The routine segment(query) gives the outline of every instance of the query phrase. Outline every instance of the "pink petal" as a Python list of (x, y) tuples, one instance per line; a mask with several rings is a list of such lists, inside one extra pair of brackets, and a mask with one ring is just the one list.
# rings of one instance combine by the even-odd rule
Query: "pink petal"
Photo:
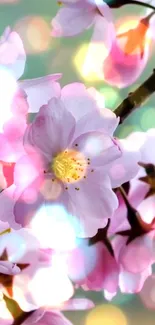
[(73, 298), (75, 299), (71, 299), (62, 306), (61, 310), (67, 310), (65, 311), (70, 310), (68, 311), (73, 310), (85, 310), (90, 309), (94, 307), (94, 303), (90, 300), (86, 298)]
[[(119, 148), (113, 139), (105, 133), (101, 132), (89, 132), (81, 135), (77, 138), (76, 138), (72, 144), (72, 148), (77, 147), (79, 152), (83, 153), (86, 160), (86, 162), (88, 158), (90, 166), (87, 166), (87, 168), (99, 167), (104, 166), (104, 172), (106, 172), (109, 168), (111, 161), (115, 161), (117, 158), (121, 156), (121, 152)], [(90, 124), (90, 129), (91, 127), (91, 122)]]
[(137, 174), (140, 167), (139, 168), (138, 162), (140, 161), (141, 157), (141, 152), (136, 149), (134, 149), (133, 143), (127, 138), (128, 139), (120, 140), (118, 142), (118, 146), (119, 144), (122, 151), (122, 154), (120, 158), (116, 159), (115, 161), (110, 164), (109, 173), (108, 171), (112, 184), (112, 188), (116, 188), (120, 186), (122, 184), (130, 180)]
[(60, 8), (56, 16), (53, 18), (51, 23), (52, 27), (52, 36), (57, 37), (67, 36), (67, 37), (76, 35), (82, 32), (86, 29), (87, 29), (93, 24), (95, 17), (96, 13), (94, 8), (87, 8), (87, 10), (83, 9), (85, 8), (63, 7), (65, 8)]
[[(142, 219), (147, 225), (151, 224), (154, 220), (155, 216), (155, 195), (153, 195), (144, 200), (140, 203), (137, 209), (140, 214), (140, 215)], [(151, 226), (154, 226), (154, 222), (153, 225)]]
[(150, 233), (141, 236), (135, 239), (130, 243), (122, 248), (120, 252), (119, 261), (122, 265), (124, 269), (125, 270), (129, 272), (136, 273), (143, 272), (145, 269), (150, 267), (153, 263), (153, 240), (154, 232)]
[(99, 111), (95, 111), (88, 113), (78, 120), (76, 126), (74, 137), (75, 138), (82, 134), (87, 133), (85, 132), (101, 131), (111, 136), (115, 130), (119, 122), (119, 118), (116, 117), (114, 113), (113, 113), (109, 110), (105, 108), (101, 114)]
[(117, 197), (119, 201), (119, 205), (117, 209), (112, 216), (111, 219), (110, 225), (108, 230), (109, 234), (110, 235), (115, 234), (117, 232), (124, 230), (130, 229), (130, 226), (127, 220), (127, 210), (126, 205), (123, 198), (122, 197), (120, 193), (117, 193)]
[(0, 220), (9, 222), (10, 227), (11, 227), (15, 229), (19, 228), (19, 226), (15, 221), (15, 217), (13, 212), (14, 204), (14, 196), (15, 186), (13, 185), (7, 189), (3, 190), (4, 191), (0, 193), (0, 204), (1, 208), (0, 213)]
[(117, 291), (118, 281), (119, 271), (119, 267), (115, 259), (109, 252), (103, 243), (98, 243), (96, 246), (96, 262), (94, 267), (92, 271), (88, 274), (83, 282), (86, 287), (90, 290), (99, 290), (104, 289), (111, 293), (113, 293)]
[(151, 268), (148, 268), (143, 271), (144, 272), (134, 274), (126, 271), (122, 269), (120, 273), (119, 280), (119, 286), (122, 293), (135, 293), (140, 292), (144, 284), (144, 283), (149, 276), (150, 276), (152, 271)]
[(52, 160), (52, 156), (58, 152), (60, 152), (67, 147), (74, 130), (75, 125), (75, 121), (73, 116), (65, 108), (61, 100), (54, 98), (49, 101), (48, 106), (43, 106), (40, 110), (36, 117), (34, 122), (29, 126), (25, 135), (24, 143), (25, 147), (30, 146), (39, 151), (51, 162)]
[[(40, 156), (35, 153), (31, 154), (22, 156), (17, 162), (15, 166), (14, 175), (14, 182), (17, 187), (21, 187), (20, 188), (21, 191), (29, 185), (37, 178), (39, 177), (43, 169), (42, 164), (40, 157)], [(23, 172), (24, 170), (24, 174)]]
[(7, 162), (14, 162), (16, 160), (15, 155), (15, 153), (12, 147), (10, 142), (9, 142), (7, 138), (4, 134), (0, 133), (0, 149), (1, 147), (0, 154), (0, 160)]
[(16, 79), (19, 79), (22, 75), (24, 71), (25, 66), (26, 56), (22, 41), (18, 34), (14, 31), (8, 30), (8, 32), (3, 34), (2, 39), (0, 45), (0, 63), (5, 66), (12, 72)]
[(142, 289), (139, 294), (139, 296), (141, 299), (144, 306), (148, 309), (155, 310), (155, 276), (154, 274), (147, 278)]
[(135, 82), (138, 79), (145, 67), (148, 59), (148, 50), (145, 51), (144, 54), (143, 58), (140, 57), (140, 54), (134, 55), (131, 54), (127, 55), (122, 51), (116, 41), (114, 41), (112, 46), (111, 51), (109, 54), (109, 56), (105, 59), (103, 67), (104, 80), (109, 84), (113, 86), (115, 86), (119, 88), (123, 88), (128, 86)]
[(14, 205), (14, 209), (13, 210), (16, 222), (24, 227), (28, 225), (34, 216), (37, 210), (40, 208), (44, 201), (44, 197), (42, 195), (39, 190), (41, 184), (41, 180), (40, 178), (36, 178), (35, 180), (21, 191), (21, 188), (17, 189), (14, 195), (18, 195), (18, 199), (16, 201)]
[(48, 103), (49, 100), (54, 97), (59, 97), (60, 95), (60, 86), (57, 80), (61, 78), (61, 74), (53, 74), (43, 77), (21, 81), (19, 83), (20, 88), (24, 90), (27, 95), (27, 99), (29, 106), (29, 113), (34, 113), (38, 112), (41, 106)]
[(63, 87), (61, 91), (61, 98), (65, 105), (66, 109), (70, 111), (77, 121), (88, 114), (89, 113), (97, 113), (98, 110), (99, 112), (98, 106), (97, 99), (98, 92), (94, 90), (96, 89), (94, 88), (89, 88), (87, 89), (84, 84), (80, 83), (72, 83)]
[(76, 185), (71, 185), (68, 190), (69, 196), (68, 208), (70, 213), (78, 219), (80, 220), (80, 229), (77, 229), (77, 235), (81, 237), (90, 237), (94, 236), (97, 232), (98, 228), (104, 228), (107, 222), (107, 218), (111, 217), (111, 216), (116, 209), (118, 204), (117, 197), (111, 189), (111, 185), (107, 176), (101, 170), (96, 170), (94, 173), (90, 173), (87, 178), (83, 180), (78, 183), (79, 190), (77, 192), (75, 189)]

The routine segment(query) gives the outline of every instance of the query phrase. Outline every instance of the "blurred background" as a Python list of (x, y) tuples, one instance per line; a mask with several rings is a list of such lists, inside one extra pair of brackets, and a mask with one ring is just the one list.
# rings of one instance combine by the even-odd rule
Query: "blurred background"
[[(9, 25), (19, 33), (23, 41), (27, 56), (27, 61), (25, 71), (22, 79), (37, 77), (52, 73), (63, 73), (63, 77), (60, 81), (61, 85), (78, 81), (83, 82), (89, 87), (93, 86), (103, 94), (105, 98), (106, 107), (114, 110), (128, 94), (139, 86), (143, 81), (149, 77), (155, 67), (155, 47), (151, 50), (150, 59), (141, 77), (131, 87), (120, 90), (114, 87), (109, 86), (105, 82), (97, 80), (93, 75), (88, 78), (84, 78), (81, 72), (83, 61), (87, 46), (91, 37), (92, 30), (91, 29), (78, 36), (71, 38), (53, 39), (50, 34), (51, 30), (50, 21), (56, 14), (58, 7), (55, 0), (0, 0), (0, 34), (2, 34), (5, 27)], [(65, 312), (66, 316), (76, 325), (155, 325), (155, 310), (147, 308), (138, 295), (125, 295), (118, 293), (116, 297), (110, 302), (105, 301), (104, 297), (102, 292), (96, 293), (77, 291), (76, 297), (87, 297), (93, 300), (96, 304), (96, 308), (90, 311)], [(155, 110), (154, 105), (155, 95), (153, 95), (145, 105), (131, 115), (117, 131), (117, 136), (123, 138), (134, 131), (145, 131), (155, 126)], [(143, 16), (145, 12), (144, 7), (134, 6), (125, 6), (120, 9), (113, 10), (116, 24), (130, 16)], [(151, 297), (155, 307), (155, 288), (154, 286)]]

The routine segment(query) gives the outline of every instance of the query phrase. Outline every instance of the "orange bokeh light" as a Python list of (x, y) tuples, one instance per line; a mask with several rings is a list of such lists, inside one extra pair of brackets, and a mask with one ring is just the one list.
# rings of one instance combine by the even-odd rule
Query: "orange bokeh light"
[(30, 54), (34, 54), (46, 51), (49, 49), (51, 40), (50, 29), (50, 27), (43, 17), (39, 16), (28, 16), (19, 21), (18, 22), (15, 27), (16, 31), (18, 32), (22, 39), (23, 40), (26, 53)]

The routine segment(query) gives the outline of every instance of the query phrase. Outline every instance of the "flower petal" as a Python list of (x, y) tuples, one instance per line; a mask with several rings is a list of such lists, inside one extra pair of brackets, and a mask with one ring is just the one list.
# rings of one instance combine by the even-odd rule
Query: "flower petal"
[(98, 111), (94, 111), (89, 113), (85, 115), (79, 120), (77, 121), (74, 136), (74, 138), (78, 137), (78, 136), (88, 132), (99, 131), (103, 132), (107, 135), (111, 136), (115, 130), (119, 122), (119, 118), (117, 118), (115, 114), (109, 110), (105, 108), (104, 109), (102, 113), (102, 114)]
[(135, 148), (134, 147), (133, 143), (130, 139), (130, 137), (124, 140), (120, 140), (119, 139), (118, 144), (122, 150), (122, 155), (121, 157), (117, 159), (109, 165), (109, 176), (111, 180), (112, 186), (112, 188), (116, 188), (123, 184), (124, 183), (130, 180), (137, 174), (140, 167), (139, 168), (138, 162), (140, 161), (141, 157), (141, 153)]
[(24, 144), (25, 148), (31, 147), (39, 152), (39, 150), (44, 157), (45, 155), (50, 164), (51, 163), (53, 155), (59, 153), (67, 147), (70, 140), (74, 131), (75, 123), (74, 117), (66, 110), (61, 100), (54, 98), (49, 101), (48, 105), (41, 107), (41, 108), (34, 121), (27, 129), (24, 140)]
[[(84, 156), (88, 164), (87, 168), (99, 167), (104, 166), (104, 172), (105, 172), (110, 169), (109, 168), (110, 163), (120, 157), (122, 153), (121, 152), (116, 142), (109, 136), (105, 133), (101, 132), (89, 132), (83, 134), (74, 140), (74, 141), (71, 146), (77, 148), (78, 148), (79, 153), (80, 151)], [(91, 122), (90, 124), (90, 129), (91, 127)], [(88, 127), (89, 129), (89, 124)]]
[[(101, 169), (94, 172), (95, 173), (90, 173), (87, 178), (79, 182), (78, 181), (78, 186), (72, 184), (68, 189), (69, 197), (67, 204), (67, 209), (69, 210), (70, 214), (77, 218), (80, 222), (79, 229), (77, 229), (77, 236), (84, 237), (90, 237), (94, 236), (99, 228), (104, 228), (107, 222), (107, 218), (110, 218), (113, 213), (116, 209), (118, 205), (117, 197), (111, 189), (111, 185), (108, 176), (104, 174)], [(76, 188), (77, 186), (80, 188), (77, 192)]]
[(47, 312), (46, 309), (42, 317), (38, 319), (39, 318), (35, 316), (40, 312), (38, 311), (42, 309), (40, 307), (40, 309), (36, 311), (22, 324), (24, 325), (35, 324), (33, 323), (40, 325), (51, 325), (49, 324), (58, 325), (72, 325), (70, 321), (66, 319), (64, 315), (58, 312), (54, 311), (50, 311), (48, 307)]
[(143, 271), (143, 272), (135, 274), (125, 271), (122, 267), (122, 269), (120, 273), (119, 280), (119, 286), (122, 293), (135, 293), (140, 292), (146, 279), (150, 276), (152, 272), (151, 268), (148, 268)]
[(153, 253), (154, 255), (153, 248), (153, 241), (154, 231), (151, 232), (145, 235), (139, 237), (135, 239), (130, 243), (126, 245), (121, 249), (119, 257), (119, 261), (123, 267), (127, 272), (135, 273), (139, 273), (150, 267), (153, 263)]
[(16, 79), (19, 79), (22, 75), (24, 71), (25, 66), (26, 56), (22, 41), (20, 37), (15, 31), (11, 31), (11, 29), (7, 28), (2, 36), (2, 38), (0, 44), (0, 64), (7, 67), (13, 74)]
[(84, 84), (80, 83), (72, 83), (63, 87), (61, 91), (61, 98), (67, 110), (71, 112), (71, 114), (75, 117), (76, 121), (77, 121), (89, 113), (97, 112), (98, 110), (97, 95), (98, 92), (94, 89), (96, 88), (89, 88), (87, 89)]
[(15, 185), (13, 185), (8, 188), (4, 190), (0, 194), (0, 207), (1, 205), (0, 214), (0, 220), (5, 221), (7, 221), (9, 224), (9, 226), (15, 229), (18, 229), (19, 227), (19, 226), (15, 221), (15, 217), (13, 212), (14, 204), (14, 197)]
[(49, 100), (54, 97), (59, 97), (60, 95), (60, 86), (57, 80), (61, 78), (61, 74), (52, 74), (44, 77), (34, 78), (36, 79), (30, 79), (22, 81), (19, 82), (19, 87), (24, 90), (28, 97), (27, 100), (28, 100), (29, 108), (29, 113), (34, 113), (38, 112), (41, 106), (48, 103)]
[(143, 58), (141, 58), (140, 54), (131, 54), (127, 55), (119, 46), (117, 42), (118, 41), (113, 41), (112, 47), (110, 52), (108, 56), (104, 61), (103, 67), (102, 67), (104, 78), (105, 81), (109, 84), (118, 88), (124, 88), (132, 84), (138, 79), (145, 67), (147, 62), (149, 53), (148, 48), (144, 53)]
[(52, 20), (51, 25), (52, 23), (52, 36), (57, 37), (67, 36), (67, 37), (76, 35), (82, 32), (86, 29), (90, 27), (92, 25), (95, 18), (96, 13), (94, 8), (87, 8), (87, 10), (83, 9), (85, 8), (63, 7), (65, 8), (60, 8), (57, 14)]

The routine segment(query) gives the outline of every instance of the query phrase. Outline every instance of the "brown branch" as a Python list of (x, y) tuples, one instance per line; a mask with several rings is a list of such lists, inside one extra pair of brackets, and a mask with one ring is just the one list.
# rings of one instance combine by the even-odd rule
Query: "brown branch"
[(3, 300), (4, 298), (7, 307), (9, 311), (14, 319), (13, 323), (11, 324), (14, 325), (21, 325), (31, 314), (35, 312), (35, 310), (28, 312), (26, 312), (22, 311), (18, 304), (15, 300), (9, 298), (8, 296), (4, 295), (3, 296)]
[(152, 75), (139, 87), (136, 90), (129, 94), (127, 98), (123, 100), (123, 102), (117, 107), (115, 111), (114, 111), (116, 115), (120, 117), (120, 125), (124, 120), (124, 119), (128, 117), (135, 109), (139, 107), (146, 102), (146, 101), (155, 91), (155, 70), (154, 68)]

